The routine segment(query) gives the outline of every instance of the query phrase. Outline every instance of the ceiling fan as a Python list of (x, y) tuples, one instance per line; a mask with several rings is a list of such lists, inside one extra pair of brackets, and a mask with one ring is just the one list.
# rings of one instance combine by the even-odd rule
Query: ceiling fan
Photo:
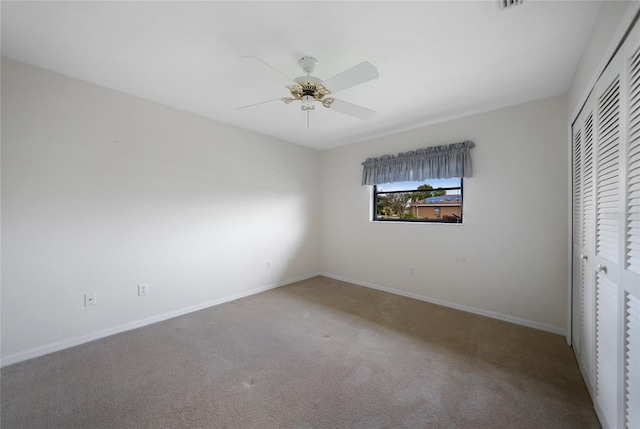
[(289, 104), (300, 101), (301, 110), (307, 112), (307, 127), (309, 127), (309, 112), (315, 109), (316, 102), (329, 109), (363, 120), (372, 119), (377, 113), (373, 110), (328, 96), (337, 92), (363, 83), (378, 78), (379, 74), (376, 67), (365, 61), (338, 74), (324, 81), (312, 75), (315, 67), (318, 63), (316, 58), (308, 56), (301, 58), (298, 62), (306, 75), (292, 79), (257, 57), (251, 56), (242, 56), (240, 60), (255, 60), (279, 74), (289, 85), (285, 85), (290, 93), (290, 97), (282, 97), (268, 100), (237, 108), (242, 109), (280, 100), (286, 104)]

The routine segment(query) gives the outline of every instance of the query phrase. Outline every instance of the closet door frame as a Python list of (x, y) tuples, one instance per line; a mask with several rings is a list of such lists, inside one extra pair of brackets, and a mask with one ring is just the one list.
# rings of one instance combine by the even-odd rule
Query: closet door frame
[(599, 78), (624, 41), (626, 34), (635, 22), (636, 18), (640, 12), (640, 2), (632, 1), (629, 5), (615, 32), (603, 53), (599, 62), (587, 84), (584, 88), (584, 92), (576, 104), (573, 109), (567, 129), (568, 142), (568, 183), (570, 191), (568, 197), (568, 225), (571, 225), (568, 229), (567, 239), (569, 254), (567, 265), (567, 318), (566, 341), (569, 346), (573, 346), (573, 261), (572, 257), (573, 251), (573, 239), (572, 237), (573, 227), (573, 141), (572, 126), (581, 114)]
[[(572, 287), (569, 337), (603, 428), (637, 428), (640, 421), (640, 292), (639, 248), (640, 238), (640, 89), (640, 25), (635, 18), (619, 48), (598, 78), (571, 126), (571, 264)], [(593, 169), (594, 223), (586, 222), (585, 197), (589, 188), (585, 178), (590, 169), (586, 150), (586, 120), (592, 110), (594, 115)], [(594, 338), (590, 338), (591, 324), (595, 325)], [(640, 5), (629, 10), (636, 16)], [(593, 288), (586, 282), (588, 278), (594, 279)]]

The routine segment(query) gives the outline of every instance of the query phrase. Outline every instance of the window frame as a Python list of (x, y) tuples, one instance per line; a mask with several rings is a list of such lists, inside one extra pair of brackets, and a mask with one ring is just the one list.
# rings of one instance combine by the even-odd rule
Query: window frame
[[(442, 187), (431, 189), (434, 190), (459, 190), (460, 194), (460, 219), (457, 221), (449, 221), (441, 219), (434, 219), (416, 218), (404, 219), (396, 218), (392, 219), (384, 218), (378, 218), (377, 208), (378, 198), (378, 194), (388, 194), (399, 193), (416, 192), (416, 190), (378, 191), (378, 185), (372, 185), (372, 204), (370, 222), (394, 222), (409, 223), (440, 224), (445, 224), (462, 225), (464, 222), (464, 211), (463, 207), (464, 203), (464, 178), (459, 176), (460, 182), (460, 187)], [(421, 183), (429, 181), (427, 180), (420, 181), (414, 181), (411, 183)]]

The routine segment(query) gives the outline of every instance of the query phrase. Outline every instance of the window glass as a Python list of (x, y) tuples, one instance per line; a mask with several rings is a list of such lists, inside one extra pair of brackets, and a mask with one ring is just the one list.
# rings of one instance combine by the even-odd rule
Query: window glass
[(463, 193), (462, 178), (454, 178), (450, 179), (440, 179), (412, 182), (403, 182), (375, 185), (373, 195), (373, 221), (379, 221), (434, 222), (439, 223), (462, 223), (462, 199)]

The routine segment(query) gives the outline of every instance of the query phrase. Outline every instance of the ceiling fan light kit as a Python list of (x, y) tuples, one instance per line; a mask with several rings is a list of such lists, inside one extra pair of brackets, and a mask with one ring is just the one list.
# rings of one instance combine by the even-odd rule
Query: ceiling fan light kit
[(314, 96), (310, 95), (303, 95), (301, 99), (302, 103), (301, 110), (312, 110), (316, 108), (313, 104), (314, 100)]
[[(379, 76), (376, 67), (367, 62), (363, 62), (324, 81), (311, 75), (318, 63), (316, 58), (309, 56), (304, 56), (297, 62), (306, 74), (291, 80), (294, 84), (286, 86), (292, 96), (279, 98), (286, 104), (290, 104), (296, 101), (301, 101), (301, 110), (308, 112), (315, 109), (315, 101), (319, 102), (326, 108), (364, 120), (373, 118), (377, 112), (345, 101), (338, 102), (333, 98), (327, 96), (333, 93), (329, 88), (334, 88), (333, 92), (340, 91), (377, 78)], [(287, 76), (257, 57), (241, 57), (241, 59), (255, 59), (280, 75)], [(279, 99), (275, 99), (240, 107), (240, 109), (270, 102)]]

